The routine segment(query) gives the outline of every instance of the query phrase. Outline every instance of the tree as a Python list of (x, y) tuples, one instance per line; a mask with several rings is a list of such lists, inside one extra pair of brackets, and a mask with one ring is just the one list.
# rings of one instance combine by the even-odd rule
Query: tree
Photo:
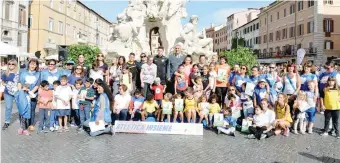
[(68, 47), (67, 48), (68, 56), (68, 60), (72, 60), (76, 62), (78, 61), (78, 56), (82, 54), (84, 55), (85, 59), (85, 63), (86, 65), (90, 65), (95, 61), (96, 57), (100, 52), (100, 50), (97, 46), (85, 45), (81, 45), (75, 44)]
[(237, 49), (233, 49), (230, 51), (225, 51), (220, 54), (226, 56), (228, 60), (228, 64), (232, 66), (237, 63), (237, 64), (242, 65), (246, 65), (248, 69), (248, 70), (252, 67), (256, 65), (258, 65), (257, 57), (250, 49), (242, 47), (238, 47)]
[[(244, 42), (245, 42), (244, 38), (232, 38), (232, 45), (231, 49), (236, 49), (238, 47), (244, 47)], [(237, 43), (238, 41), (238, 45), (237, 47)]]

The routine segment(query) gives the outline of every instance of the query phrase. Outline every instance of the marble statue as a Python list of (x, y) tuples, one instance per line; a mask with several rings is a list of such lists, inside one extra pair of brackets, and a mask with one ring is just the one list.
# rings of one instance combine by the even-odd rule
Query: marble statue
[(198, 16), (194, 15), (193, 14), (190, 18), (189, 23), (185, 24), (183, 29), (179, 36), (181, 36), (178, 40), (179, 42), (183, 42), (183, 50), (190, 54), (194, 53), (199, 54), (213, 55), (213, 39), (211, 38), (206, 38), (205, 33), (201, 34), (196, 32), (196, 28), (198, 21)]
[(185, 7), (185, 5), (188, 0), (129, 0), (128, 7), (121, 12), (117, 17), (118, 24), (112, 25), (112, 36), (110, 41), (108, 53), (114, 53), (118, 55), (127, 56), (131, 51), (138, 55), (141, 53), (151, 54), (151, 32), (157, 28), (159, 32), (159, 42), (165, 49), (165, 53), (169, 54), (174, 46), (179, 43), (183, 44), (184, 52), (191, 54), (204, 54), (209, 55), (213, 54), (213, 42), (211, 38), (206, 38), (205, 33), (200, 34), (196, 32), (196, 28), (198, 21), (198, 16), (192, 16), (189, 22), (183, 27), (180, 20), (187, 17), (187, 13)]

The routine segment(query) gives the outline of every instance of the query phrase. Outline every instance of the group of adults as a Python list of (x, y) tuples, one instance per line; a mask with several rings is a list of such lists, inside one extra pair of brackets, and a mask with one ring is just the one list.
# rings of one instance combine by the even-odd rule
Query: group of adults
[[(37, 94), (40, 82), (44, 80), (48, 81), (50, 89), (53, 89), (53, 82), (59, 79), (63, 75), (67, 75), (71, 86), (79, 79), (83, 79), (85, 84), (86, 78), (92, 78), (98, 82), (100, 87), (104, 82), (111, 86), (112, 93), (106, 96), (110, 101), (119, 100), (121, 112), (116, 113), (118, 119), (126, 120), (128, 112), (122, 109), (127, 107), (128, 102), (124, 96), (128, 96), (136, 90), (142, 90), (144, 96), (151, 93), (150, 85), (153, 84), (156, 77), (160, 78), (162, 84), (167, 86), (165, 91), (173, 94), (175, 93), (174, 86), (176, 73), (180, 65), (184, 65), (184, 72), (186, 76), (190, 76), (194, 64), (192, 56), (183, 53), (180, 44), (174, 48), (174, 52), (166, 56), (162, 47), (158, 47), (158, 54), (154, 56), (142, 53), (138, 62), (134, 53), (130, 53), (128, 59), (121, 56), (112, 60), (112, 65), (105, 64), (105, 56), (101, 53), (97, 55), (96, 60), (92, 65), (85, 65), (85, 54), (79, 54), (77, 62), (67, 61), (63, 69), (56, 68), (57, 61), (52, 59), (46, 62), (48, 68), (40, 72), (39, 65), (39, 61), (35, 58), (29, 59), (25, 68), (19, 72), (16, 59), (8, 61), (8, 67), (6, 71), (2, 73), (2, 82), (5, 87), (4, 92), (5, 106), (5, 122), (2, 129), (7, 129), (10, 124), (14, 99), (14, 94), (15, 90), (22, 89), (23, 85), (28, 85), (28, 92), (31, 94)], [(235, 86), (238, 91), (242, 93), (242, 85), (249, 82), (257, 85), (263, 78), (266, 82), (270, 95), (268, 100), (274, 105), (277, 103), (279, 92), (288, 96), (290, 109), (292, 109), (295, 98), (297, 94), (300, 90), (308, 90), (308, 82), (313, 81), (318, 89), (317, 93), (321, 95), (329, 77), (339, 78), (333, 62), (327, 62), (324, 67), (323, 72), (319, 72), (318, 68), (310, 62), (303, 65), (303, 70), (299, 70), (295, 64), (271, 64), (264, 66), (252, 66), (248, 77), (248, 71), (249, 67), (246, 65), (235, 64), (232, 68), (228, 63), (227, 57), (223, 56), (219, 58), (215, 55), (208, 59), (205, 55), (200, 55), (198, 61), (197, 66), (201, 75), (206, 67), (214, 66), (216, 71), (224, 70), (227, 80), (216, 80), (216, 92), (212, 92), (220, 98), (219, 103), (224, 103), (230, 86)], [(121, 77), (125, 69), (130, 70), (126, 73), (131, 74), (131, 87), (122, 87), (122, 83)], [(31, 98), (31, 117), (29, 122), (30, 127), (33, 127), (35, 122), (35, 111), (37, 103), (37, 98)], [(338, 116), (334, 116), (333, 121), (333, 126), (338, 135), (337, 125)], [(293, 110), (287, 110), (291, 115)], [(281, 127), (287, 125), (284, 122)], [(340, 84), (339, 80), (336, 84)]]

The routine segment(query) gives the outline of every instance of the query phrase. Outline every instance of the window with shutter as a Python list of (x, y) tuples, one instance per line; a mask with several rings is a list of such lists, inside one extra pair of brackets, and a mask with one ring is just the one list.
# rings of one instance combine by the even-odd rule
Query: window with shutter
[(331, 41), (330, 44), (330, 48), (332, 51), (334, 47), (332, 46), (334, 46), (334, 42)]
[(330, 20), (330, 32), (334, 32), (334, 20)]

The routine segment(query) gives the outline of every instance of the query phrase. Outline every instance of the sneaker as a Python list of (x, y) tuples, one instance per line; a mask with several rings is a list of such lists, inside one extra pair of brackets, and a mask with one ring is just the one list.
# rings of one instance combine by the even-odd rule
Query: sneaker
[(334, 129), (332, 129), (327, 133), (330, 135), (331, 135), (335, 134)]
[(249, 139), (255, 139), (256, 138), (254, 134), (250, 134), (246, 137)]
[(44, 131), (43, 129), (44, 133), (48, 133), (49, 131), (47, 127), (45, 127)]
[(299, 132), (303, 135), (305, 135), (307, 133), (304, 131)]
[(67, 127), (65, 127), (64, 130), (65, 132), (69, 132), (69, 128)]
[(18, 129), (18, 134), (21, 135), (23, 134), (23, 129), (21, 128)]
[(59, 126), (55, 126), (54, 129), (56, 131), (60, 130), (59, 129)]
[(74, 122), (72, 122), (70, 126), (73, 127), (77, 127), (76, 123)]
[(313, 133), (313, 129), (309, 128), (308, 130), (308, 134), (312, 134)]
[(293, 130), (292, 134), (293, 133), (297, 135), (299, 134), (297, 130)]
[(289, 129), (288, 129), (284, 130), (283, 136), (284, 135), (286, 137), (288, 137), (290, 132)]
[(319, 135), (323, 136), (328, 136), (329, 135), (328, 132), (324, 132)]
[(33, 131), (35, 130), (34, 126), (30, 126), (29, 125), (28, 130)]
[(49, 129), (52, 133), (54, 131), (54, 127), (50, 127)]
[(9, 123), (5, 123), (2, 128), (2, 130), (6, 130), (9, 126), (10, 124)]
[(262, 140), (266, 138), (268, 136), (265, 134), (261, 134), (260, 140)]
[(325, 111), (320, 111), (320, 115), (321, 113), (323, 116), (324, 112)]
[(24, 130), (23, 132), (23, 136), (24, 135), (28, 136), (31, 135), (29, 131), (28, 130)]

